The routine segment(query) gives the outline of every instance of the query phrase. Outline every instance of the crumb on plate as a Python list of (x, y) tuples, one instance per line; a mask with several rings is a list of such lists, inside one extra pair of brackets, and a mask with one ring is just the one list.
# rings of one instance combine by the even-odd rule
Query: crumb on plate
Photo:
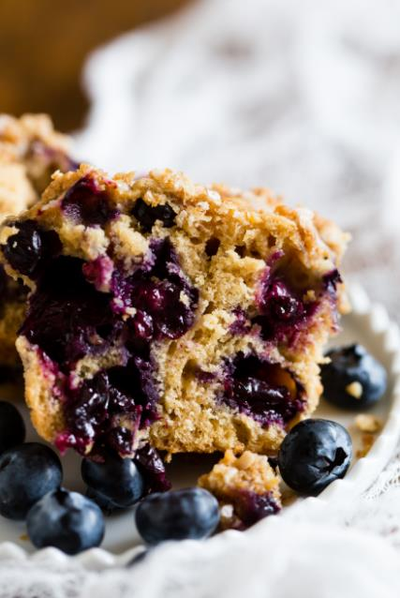
[(355, 424), (358, 429), (362, 432), (372, 433), (376, 433), (382, 429), (383, 425), (382, 420), (378, 417), (374, 415), (370, 414), (358, 414), (355, 419)]

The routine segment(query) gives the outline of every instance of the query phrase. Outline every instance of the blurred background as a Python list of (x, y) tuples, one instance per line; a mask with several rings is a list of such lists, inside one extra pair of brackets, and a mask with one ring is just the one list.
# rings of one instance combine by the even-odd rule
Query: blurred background
[(1, 0), (0, 8), (0, 111), (15, 114), (27, 112), (46, 112), (51, 114), (57, 127), (65, 131), (77, 129), (83, 124), (88, 102), (81, 83), (81, 72), (85, 61), (91, 50), (124, 32), (131, 30), (146, 22), (162, 17), (184, 5), (189, 0), (130, 0), (70, 0), (66, 3), (49, 0)]
[(242, 0), (112, 0), (70, 0), (67, 5), (47, 0), (1, 0), (0, 7), (0, 111), (18, 115), (26, 111), (50, 113), (58, 128), (74, 134), (76, 156), (111, 171), (140, 170), (167, 166), (184, 170), (199, 182), (223, 181), (238, 186), (267, 185), (293, 203), (304, 203), (335, 219), (354, 235), (346, 266), (353, 279), (361, 282), (376, 299), (384, 301), (393, 315), (399, 319), (400, 277), (400, 3), (395, 0)]

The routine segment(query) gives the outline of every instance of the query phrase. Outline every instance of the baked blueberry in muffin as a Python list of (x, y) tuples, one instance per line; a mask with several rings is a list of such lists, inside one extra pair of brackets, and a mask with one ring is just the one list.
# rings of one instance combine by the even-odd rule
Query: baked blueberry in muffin
[(170, 454), (181, 452), (250, 451), (266, 454), (276, 452), (288, 429), (315, 410), (320, 394), (319, 363), (323, 361), (323, 347), (330, 334), (336, 332), (338, 313), (344, 308), (343, 285), (337, 269), (348, 238), (335, 225), (302, 208), (290, 209), (264, 189), (243, 192), (216, 185), (207, 187), (194, 184), (182, 174), (164, 170), (137, 177), (132, 173), (110, 176), (86, 164), (77, 171), (56, 175), (40, 201), (23, 214), (4, 223), (0, 232), (1, 254), (7, 272), (30, 288), (28, 311), (20, 329), (17, 345), (25, 370), (26, 397), (37, 431), (63, 451), (71, 446), (84, 455), (92, 455), (105, 447), (123, 456), (132, 456), (147, 445)]
[[(52, 173), (56, 170), (67, 171), (77, 166), (69, 156), (69, 142), (68, 138), (56, 132), (49, 118), (45, 115), (27, 115), (18, 119), (5, 115), (0, 115), (0, 221), (8, 216), (17, 214), (37, 201), (45, 188), (50, 182)], [(0, 366), (13, 366), (19, 361), (15, 348), (16, 334), (25, 314), (26, 292), (21, 283), (15, 282), (5, 274), (3, 267), (0, 267)], [(15, 247), (16, 254), (23, 253), (22, 260), (26, 254), (30, 264), (37, 240), (34, 233), (30, 236), (26, 234), (23, 243), (25, 249), (21, 252), (19, 247)]]

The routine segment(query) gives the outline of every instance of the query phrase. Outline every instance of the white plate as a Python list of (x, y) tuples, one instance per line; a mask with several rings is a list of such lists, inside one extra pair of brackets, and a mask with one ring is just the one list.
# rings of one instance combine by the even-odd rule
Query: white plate
[[(383, 400), (369, 412), (377, 415), (384, 421), (384, 426), (368, 455), (361, 459), (355, 459), (351, 468), (345, 479), (334, 482), (317, 498), (303, 498), (303, 503), (322, 505), (328, 501), (350, 498), (366, 490), (390, 459), (400, 434), (400, 334), (397, 326), (389, 320), (386, 310), (381, 305), (372, 305), (361, 287), (351, 287), (352, 314), (342, 319), (343, 331), (334, 341), (334, 345), (357, 341), (365, 345), (385, 366), (389, 375), (389, 389)], [(133, 509), (107, 517), (106, 534), (101, 549), (93, 549), (75, 557), (90, 568), (96, 568), (126, 563), (138, 549), (140, 542), (134, 526)], [(25, 536), (25, 523), (16, 523), (0, 517), (0, 559), (6, 557), (24, 558), (35, 550)], [(175, 487), (193, 485), (199, 474), (209, 470), (213, 461), (213, 457), (184, 456), (175, 460), (169, 467), (169, 474)], [(341, 411), (322, 401), (315, 416), (336, 420), (345, 425), (352, 435), (355, 451), (361, 447), (361, 435), (354, 427), (355, 414)], [(80, 479), (80, 458), (70, 451), (64, 459), (64, 485), (69, 488), (84, 491), (84, 486)], [(58, 559), (68, 558), (55, 549), (44, 549), (47, 555), (52, 554)], [(29, 439), (38, 439), (29, 425)], [(7, 399), (7, 389), (4, 389), (0, 398)], [(41, 550), (34, 558), (40, 558)]]

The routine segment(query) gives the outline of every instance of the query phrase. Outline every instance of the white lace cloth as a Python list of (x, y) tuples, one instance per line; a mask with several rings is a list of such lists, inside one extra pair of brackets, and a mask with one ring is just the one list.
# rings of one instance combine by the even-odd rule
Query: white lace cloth
[[(185, 170), (198, 181), (218, 180), (241, 186), (267, 184), (293, 201), (305, 202), (352, 230), (354, 240), (347, 267), (396, 317), (400, 298), (400, 244), (398, 240), (400, 211), (400, 4), (395, 0), (204, 0), (166, 21), (125, 36), (93, 55), (86, 70), (85, 81), (93, 102), (87, 128), (76, 136), (78, 154), (111, 171), (169, 166)], [(71, 561), (55, 563), (45, 555), (38, 560), (0, 561), (0, 598), (67, 598), (78, 597), (115, 598), (198, 598), (250, 596), (254, 598), (304, 596), (308, 598), (399, 596), (400, 583), (400, 457), (398, 453), (365, 496), (349, 504), (339, 504), (312, 517), (298, 509), (284, 517), (269, 518), (246, 534), (215, 538), (206, 543), (188, 543), (161, 547), (132, 569), (89, 572)]]

